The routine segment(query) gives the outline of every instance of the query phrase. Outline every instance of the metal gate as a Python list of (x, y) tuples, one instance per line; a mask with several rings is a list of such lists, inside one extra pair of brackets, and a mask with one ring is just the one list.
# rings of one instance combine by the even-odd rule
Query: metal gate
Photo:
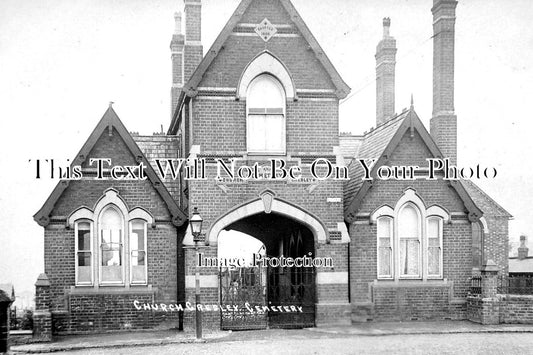
[[(294, 267), (288, 268), (272, 267), (267, 270), (259, 267), (247, 267), (243, 268), (220, 268), (220, 298), (223, 309), (221, 313), (221, 330), (254, 330), (272, 328), (302, 328), (315, 326), (315, 272), (313, 268)], [(257, 311), (267, 309), (268, 311)]]
[(221, 313), (221, 330), (239, 330), (266, 329), (268, 324), (268, 317), (267, 313), (259, 312), (255, 312), (256, 306), (262, 307), (266, 305), (266, 270), (259, 267), (245, 267), (241, 268), (220, 268), (220, 298), (223, 309)]
[[(290, 268), (269, 268), (268, 273), (268, 296), (269, 306), (276, 306), (280, 307), (284, 310), (289, 307), (290, 312), (279, 312), (269, 311), (269, 328), (302, 328), (315, 326), (315, 273), (314, 268), (294, 267)], [(292, 311), (296, 307), (296, 312)]]

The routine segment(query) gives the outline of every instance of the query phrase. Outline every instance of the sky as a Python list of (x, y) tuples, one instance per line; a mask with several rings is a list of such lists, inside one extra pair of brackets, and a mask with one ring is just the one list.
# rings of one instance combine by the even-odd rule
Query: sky
[[(58, 181), (35, 178), (35, 159), (52, 159), (65, 167), (83, 145), (112, 100), (120, 118), (129, 130), (145, 134), (167, 130), (170, 120), (170, 98), (171, 66), (169, 45), (174, 26), (173, 13), (183, 9), (183, 0), (1, 0), (0, 5), (0, 204), (0, 283), (13, 282), (18, 291), (32, 290), (37, 276), (44, 271), (43, 252), (43, 229), (32, 220)], [(529, 153), (533, 151), (532, 120), (529, 105), (533, 91), (533, 33), (530, 29), (533, 8), (529, 0), (462, 0), (457, 7), (456, 40), (456, 79), (455, 106), (458, 119), (458, 161), (460, 166), (494, 167), (499, 171), (496, 179), (475, 181), (515, 217), (510, 224), (510, 237), (516, 241), (521, 233), (533, 237), (533, 193), (529, 183), (533, 178)], [(396, 72), (396, 112), (408, 106), (413, 93), (416, 112), (428, 127), (432, 109), (432, 21), (431, 0), (292, 0), (295, 6), (340, 74), (352, 89), (351, 97), (340, 105), (340, 131), (361, 134), (375, 124), (375, 47), (382, 35), (382, 17), (391, 17), (391, 34), (396, 38), (398, 48)], [(206, 52), (238, 4), (239, 0), (203, 0), (202, 41)]]

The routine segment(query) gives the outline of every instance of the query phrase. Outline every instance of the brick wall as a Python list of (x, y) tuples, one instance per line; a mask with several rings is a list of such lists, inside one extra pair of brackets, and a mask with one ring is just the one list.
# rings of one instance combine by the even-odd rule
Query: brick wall
[(529, 295), (499, 295), (499, 315), (500, 323), (518, 323), (533, 324), (533, 296)]

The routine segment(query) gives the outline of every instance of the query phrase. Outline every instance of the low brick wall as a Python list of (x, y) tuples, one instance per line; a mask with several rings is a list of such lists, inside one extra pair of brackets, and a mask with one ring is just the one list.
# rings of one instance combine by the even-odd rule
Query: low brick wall
[[(161, 305), (153, 302), (153, 293), (142, 293), (138, 294), (132, 293), (112, 293), (106, 294), (96, 293), (94, 294), (71, 294), (68, 301), (69, 311), (56, 311), (52, 312), (53, 333), (58, 335), (69, 334), (79, 334), (150, 329), (166, 329), (178, 327), (179, 311), (162, 310), (159, 306), (155, 309), (149, 305)], [(139, 309), (135, 307), (134, 301), (138, 301)], [(167, 305), (172, 303), (163, 303)]]
[(315, 320), (316, 326), (335, 325), (345, 325), (351, 323), (351, 305), (348, 303), (320, 303), (316, 305), (316, 316)]
[(533, 324), (533, 295), (514, 295), (500, 294), (493, 298), (483, 298), (479, 295), (475, 296), (468, 296), (467, 301), (467, 319), (474, 322), (484, 324), (497, 324), (501, 323), (518, 324)]
[(499, 319), (500, 323), (510, 323), (533, 324), (533, 295), (498, 295), (500, 305), (499, 310)]
[(456, 318), (458, 317), (451, 313), (456, 309), (450, 306), (450, 289), (451, 285), (445, 285), (422, 285), (412, 286), (396, 285), (378, 286), (374, 285), (372, 289), (373, 297), (373, 320), (414, 320), (433, 319)]

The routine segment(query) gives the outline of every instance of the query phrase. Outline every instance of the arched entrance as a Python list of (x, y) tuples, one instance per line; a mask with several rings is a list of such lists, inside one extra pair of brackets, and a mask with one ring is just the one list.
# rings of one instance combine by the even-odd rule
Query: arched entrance
[[(315, 256), (315, 235), (309, 227), (297, 220), (276, 212), (267, 213), (263, 211), (242, 218), (232, 222), (220, 231), (217, 239), (219, 257), (233, 259), (242, 258), (244, 265), (220, 268), (220, 299), (223, 306), (227, 303), (237, 307), (232, 312), (226, 311), (222, 313), (221, 323), (222, 329), (235, 329), (294, 328), (311, 327), (315, 326), (315, 304), (316, 300), (315, 279), (315, 270), (312, 264), (303, 262)], [(294, 261), (300, 260), (301, 264)], [(235, 253), (229, 252), (234, 249)]]

